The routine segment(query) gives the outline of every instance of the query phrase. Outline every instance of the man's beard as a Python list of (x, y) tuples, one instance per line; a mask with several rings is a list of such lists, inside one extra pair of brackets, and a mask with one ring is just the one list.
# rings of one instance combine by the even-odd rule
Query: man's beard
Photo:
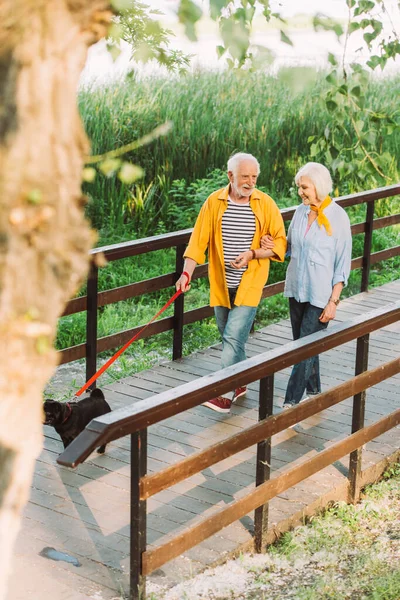
[(244, 186), (239, 187), (234, 183), (232, 183), (232, 186), (235, 193), (238, 197), (250, 197), (253, 191), (254, 191), (254, 187), (248, 188)]

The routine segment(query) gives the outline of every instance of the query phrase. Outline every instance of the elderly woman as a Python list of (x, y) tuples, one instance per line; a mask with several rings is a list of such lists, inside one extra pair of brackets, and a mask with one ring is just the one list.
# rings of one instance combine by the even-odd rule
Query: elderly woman
[[(352, 242), (349, 218), (344, 210), (328, 195), (332, 189), (332, 180), (328, 169), (322, 164), (311, 162), (301, 168), (295, 176), (295, 180), (302, 203), (296, 210), (288, 231), (288, 253), (290, 259), (285, 282), (284, 296), (289, 298), (290, 316), (294, 340), (326, 328), (330, 320), (335, 318), (341, 292), (347, 281), (350, 271)], [(294, 365), (287, 387), (283, 408), (289, 408), (302, 400), (305, 391), (308, 396), (320, 393), (321, 389), (318, 355)], [(268, 248), (273, 241), (265, 235), (261, 242), (261, 248)]]

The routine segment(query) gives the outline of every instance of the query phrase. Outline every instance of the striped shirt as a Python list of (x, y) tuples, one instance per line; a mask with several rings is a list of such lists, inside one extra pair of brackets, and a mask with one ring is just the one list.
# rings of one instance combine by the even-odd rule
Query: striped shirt
[(241, 253), (250, 249), (256, 229), (255, 216), (249, 204), (239, 204), (234, 202), (228, 196), (228, 207), (222, 217), (222, 235), (226, 281), (228, 288), (238, 288), (243, 274), (247, 268), (237, 269), (231, 268), (230, 263)]

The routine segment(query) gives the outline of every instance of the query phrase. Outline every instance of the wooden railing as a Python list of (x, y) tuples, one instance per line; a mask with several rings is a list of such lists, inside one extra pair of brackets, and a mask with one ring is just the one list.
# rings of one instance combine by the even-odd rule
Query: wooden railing
[[(145, 598), (145, 579), (152, 571), (255, 509), (255, 550), (260, 551), (266, 545), (268, 522), (268, 502), (279, 494), (350, 453), (349, 476), (349, 498), (354, 501), (359, 497), (362, 474), (362, 445), (400, 424), (400, 409), (364, 428), (365, 396), (366, 389), (400, 372), (400, 357), (368, 371), (369, 333), (400, 320), (400, 301), (340, 324), (243, 361), (235, 365), (95, 419), (85, 429), (59, 457), (57, 463), (74, 468), (87, 458), (96, 447), (127, 435), (131, 435), (131, 493), (130, 600), (139, 600)], [(146, 543), (146, 502), (149, 497), (257, 443), (257, 460), (255, 474), (255, 489), (197, 524), (186, 529), (164, 544), (149, 550)], [(153, 474), (147, 474), (147, 430), (149, 426), (199, 405), (211, 398), (259, 379), (259, 422), (235, 435), (192, 455), (173, 465)], [(274, 374), (302, 360), (341, 345), (357, 338), (355, 373), (353, 378), (281, 414), (273, 415)], [(270, 480), (271, 437), (298, 422), (331, 407), (353, 396), (352, 433), (345, 439), (330, 446), (312, 458)]]
[[(141, 326), (97, 339), (97, 308), (116, 302), (172, 287), (183, 270), (183, 255), (192, 229), (177, 232), (95, 249), (91, 253), (93, 259), (87, 284), (87, 295), (71, 300), (67, 305), (64, 316), (84, 311), (87, 313), (86, 342), (60, 351), (60, 364), (67, 363), (86, 357), (86, 381), (96, 372), (96, 362), (97, 354), (123, 345), (140, 330)], [(96, 264), (96, 255), (103, 253), (108, 262), (169, 248), (176, 248), (175, 271), (150, 279), (101, 292), (98, 292), (98, 268)], [(378, 262), (400, 254), (400, 246), (395, 247), (371, 254), (372, 234), (374, 230), (400, 223), (400, 214), (392, 215), (374, 220), (374, 204), (376, 200), (387, 198), (400, 194), (400, 184), (390, 186), (338, 198), (337, 203), (343, 207), (348, 207), (366, 203), (367, 207), (366, 221), (352, 226), (352, 235), (365, 233), (363, 255), (352, 260), (352, 269), (362, 268), (361, 292), (368, 289), (370, 267)], [(174, 315), (154, 322), (144, 332), (143, 337), (148, 337), (173, 329), (173, 342), (172, 355), (174, 360), (182, 356), (183, 326), (204, 319), (214, 314), (209, 305), (188, 311), (184, 311), (184, 296), (182, 295), (174, 302)], [(263, 298), (272, 296), (283, 291), (284, 281), (265, 286), (263, 293)], [(207, 276), (207, 264), (196, 268), (194, 279)], [(284, 221), (291, 220), (296, 207), (281, 210)]]

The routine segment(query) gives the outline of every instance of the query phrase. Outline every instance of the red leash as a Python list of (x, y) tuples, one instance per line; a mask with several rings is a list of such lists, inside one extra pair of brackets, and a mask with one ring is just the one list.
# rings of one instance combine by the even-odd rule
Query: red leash
[[(182, 290), (178, 290), (146, 325), (122, 347), (84, 384), (76, 394), (76, 396), (80, 396), (101, 374), (105, 372), (112, 363), (131, 345), (150, 324), (172, 304), (179, 296), (182, 292)], [(187, 272), (182, 273), (187, 276), (188, 282), (186, 283), (190, 283), (190, 278)]]

